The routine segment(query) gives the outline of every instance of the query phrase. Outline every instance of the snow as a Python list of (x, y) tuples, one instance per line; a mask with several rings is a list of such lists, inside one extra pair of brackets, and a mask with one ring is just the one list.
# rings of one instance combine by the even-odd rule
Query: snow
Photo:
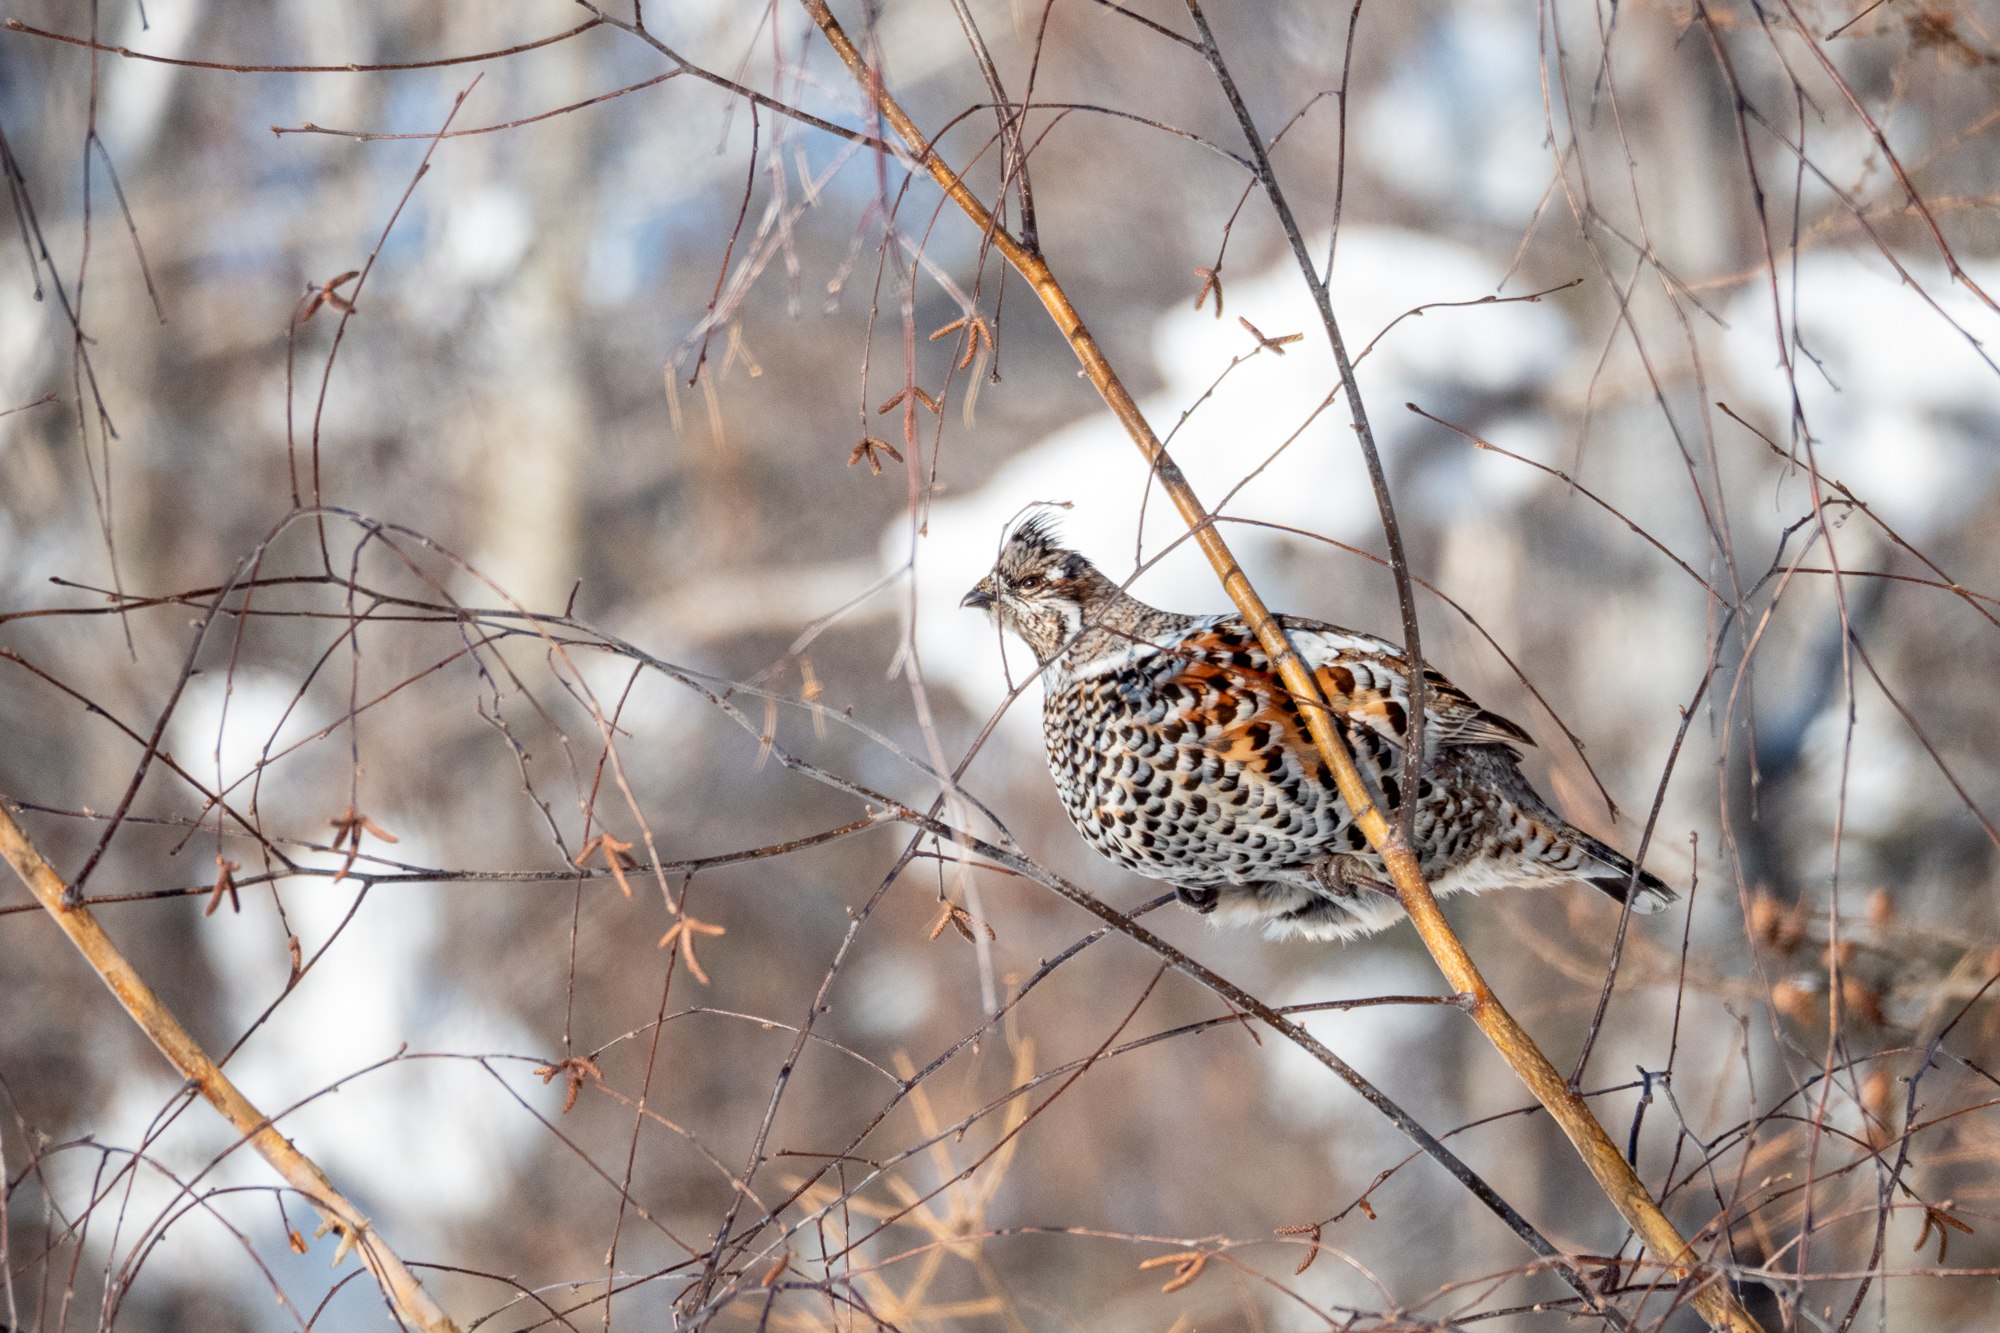
[[(169, 124), (169, 104), (186, 71), (164, 62), (129, 59), (103, 59), (98, 66), (102, 92), (96, 125), (114, 162), (123, 169), (149, 155), (160, 132)], [(194, 57), (194, 40), (200, 30), (203, 6), (191, 2), (127, 7), (114, 30), (104, 31), (102, 39), (111, 46), (128, 47), (171, 59)], [(68, 29), (80, 33), (88, 31), (87, 23)]]
[[(2000, 468), (1992, 442), (2000, 428), (2000, 376), (1970, 340), (1994, 344), (2000, 320), (1936, 264), (1905, 257), (1905, 267), (1923, 288), (1909, 286), (1877, 252), (1818, 251), (1781, 270), (1781, 295), (1788, 328), (1794, 323), (1804, 352), (1794, 352), (1797, 391), (1822, 474), (1847, 483), (1903, 535), (1917, 541), (1947, 531), (1987, 502)], [(1779, 357), (1771, 286), (1761, 279), (1746, 286), (1727, 307), (1729, 367), (1736, 383), (1762, 413), (1762, 425), (1783, 444), (1792, 407), (1791, 388)], [(1970, 265), (1974, 278), (1989, 291), (2000, 289), (2000, 266)]]
[(442, 215), (442, 225), (432, 261), (455, 281), (470, 286), (484, 286), (509, 277), (518, 267), (534, 239), (534, 224), (528, 201), (519, 189), (488, 182), (432, 204)]
[(1419, 45), (1420, 57), (1403, 61), (1395, 74), (1359, 105), (1355, 143), (1364, 163), (1401, 191), (1454, 214), (1473, 209), (1510, 224), (1525, 223), (1551, 182), (1556, 164), (1547, 144), (1547, 119), (1538, 74), (1541, 67), (1537, 8), (1481, 2), (1443, 13)]
[[(233, 805), (248, 804), (249, 784), (236, 787), (270, 754), (273, 766), (286, 765), (288, 779), (306, 757), (279, 758), (283, 751), (321, 730), (332, 721), (309, 697), (295, 701), (298, 691), (297, 680), (254, 667), (240, 667), (226, 674), (220, 669), (195, 677), (187, 687), (169, 725), (168, 748), (191, 774), (212, 785), (220, 774), (222, 789), (238, 788), (229, 795)], [(259, 793), (264, 808), (298, 785), (288, 780)]]
[[(1339, 377), (1309, 291), (1289, 260), (1249, 277), (1225, 282), (1226, 314), (1178, 308), (1161, 316), (1154, 338), (1154, 358), (1165, 387), (1140, 404), (1204, 501), (1227, 514), (1296, 528), (1373, 550), (1379, 546), (1379, 513), (1341, 400), (1306, 424)], [(983, 710), (997, 703), (1006, 685), (994, 634), (957, 602), (991, 564), (1010, 521), (1034, 503), (1062, 502), (1064, 536), (1114, 577), (1124, 578), (1186, 532), (1115, 419), (1100, 411), (1024, 450), (975, 492), (937, 504), (917, 553), (918, 648), (926, 676)], [(1529, 492), (1537, 477), (1517, 465), (1500, 468), (1471, 448), (1419, 449), (1439, 429), (1403, 409), (1410, 400), (1450, 415), (1536, 388), (1570, 356), (1571, 334), (1562, 312), (1548, 303), (1498, 303), (1430, 311), (1395, 324), (1356, 367), (1386, 470), (1404, 501), (1499, 511)], [(1424, 302), (1477, 301), (1496, 290), (1503, 265), (1476, 251), (1412, 231), (1354, 226), (1342, 231), (1332, 287), (1333, 304), (1354, 357), (1401, 315)], [(1228, 609), (1224, 595), (1199, 552), (1185, 542), (1134, 581), (1135, 595), (1186, 612)], [(1314, 571), (1351, 559), (1321, 544), (1259, 527), (1232, 526), (1225, 533), (1269, 600), (1282, 604), (1284, 555), (1304, 556)], [(899, 521), (885, 534), (881, 553), (888, 568), (899, 568), (910, 552), (907, 525)], [(1269, 337), (1303, 333), (1282, 355), (1260, 352), (1239, 315)], [(1021, 706), (1002, 727), (1024, 736), (1038, 710)], [(1034, 665), (1017, 645), (1008, 645), (1013, 680), (1022, 679)]]

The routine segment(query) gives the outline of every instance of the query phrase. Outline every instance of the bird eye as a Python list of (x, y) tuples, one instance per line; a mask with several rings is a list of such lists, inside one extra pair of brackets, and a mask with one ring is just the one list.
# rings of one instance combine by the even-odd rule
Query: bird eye
[(1016, 589), (1022, 591), (1030, 591), (1042, 585), (1045, 581), (1042, 575), (1033, 573), (1022, 576), (1016, 583)]

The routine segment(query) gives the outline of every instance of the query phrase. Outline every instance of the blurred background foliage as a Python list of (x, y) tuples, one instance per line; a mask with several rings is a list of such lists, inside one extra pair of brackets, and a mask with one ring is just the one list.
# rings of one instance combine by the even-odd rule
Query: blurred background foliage
[[(576, 6), (9, 0), (0, 78), (13, 214), (0, 286), (0, 793), (68, 876), (106, 834), (149, 734), (298, 863), (288, 875), (163, 762), (151, 766), (87, 890), (148, 897), (99, 909), (151, 979), (266, 1109), (355, 1196), (467, 1325), (666, 1327), (726, 1216), (801, 1020), (816, 1026), (778, 1105), (739, 1229), (840, 1153), (710, 1315), (726, 1328), (1551, 1328), (1569, 1317), (1509, 1310), (1562, 1294), (1491, 1217), (1421, 1158), (1350, 1208), (1407, 1145), (1303, 1053), (1232, 1024), (1106, 1059), (919, 1146), (1022, 1082), (1119, 1041), (1226, 1012), (1124, 940), (1096, 943), (983, 1030), (996, 1004), (1094, 924), (1037, 887), (925, 846), (871, 905), (909, 834), (895, 825), (684, 878), (567, 869), (600, 828), (673, 862), (767, 845), (856, 820), (860, 802), (776, 764), (756, 733), (922, 809), (1008, 694), (1001, 644), (957, 603), (1024, 502), (1070, 502), (1070, 536), (1121, 577), (1170, 546), (1179, 529), (1031, 296), (921, 175), (697, 77), (612, 25), (470, 64), (348, 71), (508, 50), (589, 21)], [(1416, 573), (1457, 602), (1422, 601), (1427, 658), (1542, 738), (1534, 770), (1571, 817), (1632, 848), (1661, 794), (1647, 863), (1689, 890), (1690, 911), (1635, 925), (1584, 1084), (1680, 1222), (1723, 1258), (1772, 1273), (1766, 1327), (1985, 1328), (1996, 1322), (1996, 925), (1996, 330), (2000, 11), (1987, 4), (1440, 2), (1217, 6), (1218, 38), (1321, 254), (1361, 365)], [(1394, 635), (1394, 601), (1380, 540), (1332, 372), (1283, 237), (1239, 162), (1241, 139), (1175, 5), (969, 0), (1011, 96), (1025, 96), (1039, 239), (1079, 309), (1163, 432), (1212, 503), (1278, 453), (1225, 507), (1267, 601)], [(328, 1294), (327, 1243), (295, 1257), (263, 1168), (177, 1086), (23, 892), (0, 888), (0, 1149), (5, 1149), (8, 1321), (32, 1327), (272, 1328), (274, 1288), (318, 1328), (374, 1327), (385, 1316), (363, 1277)], [(1473, 954), (1561, 1066), (1576, 1058), (1602, 985), (1616, 919), (1585, 891), (1455, 903)], [(873, 129), (865, 103), (801, 12), (783, 5), (653, 2), (644, 23), (687, 62), (848, 128)], [(1528, 1100), (1456, 1013), (1408, 1005), (1314, 1017), (1312, 1028), (1440, 1133)], [(990, 98), (951, 4), (899, 3), (842, 18), (875, 42), (886, 84), (989, 200), (1000, 188)], [(1219, 933), (1171, 910), (1149, 923), (1274, 1004), (1435, 991), (1436, 977), (1407, 929), (1342, 949)], [(1033, 690), (1009, 708), (963, 778), (1033, 858), (1127, 907), (1158, 889), (1094, 860), (1063, 821), (1040, 757)], [(260, 590), (256, 614), (192, 626), (253, 551), (266, 580), (325, 571), (416, 601), (562, 614), (735, 689), (751, 730), (632, 656), (414, 619), (322, 580)], [(1455, 1138), (1464, 1157), (1564, 1248), (1614, 1255), (1624, 1234), (1552, 1127), (1517, 1115)], [(1181, 549), (1133, 585), (1178, 610), (1222, 607), (1214, 581)], [(695, 940), (708, 984), (662, 949), (662, 886), (725, 934)], [(340, 881), (331, 822), (352, 804), (388, 830)], [(241, 909), (201, 915), (219, 854), (242, 865)], [(325, 527), (289, 516), (316, 446)], [(593, 1055), (574, 1109), (537, 1067)], [(1611, 811), (1528, 682), (1584, 742)], [(879, 474), (849, 456), (866, 435), (898, 448)], [(618, 711), (610, 772), (587, 700)], [(875, 411), (914, 381), (942, 408)], [(1692, 1318), (1628, 1296), (1641, 1327)], [(996, 337), (966, 353), (970, 302)], [(979, 1032), (911, 1092), (902, 1080)]]

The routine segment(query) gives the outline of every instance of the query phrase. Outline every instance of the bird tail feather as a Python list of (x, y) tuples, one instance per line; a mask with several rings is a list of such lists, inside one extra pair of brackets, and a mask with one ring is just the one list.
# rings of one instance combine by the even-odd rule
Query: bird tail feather
[(1653, 914), (1664, 910), (1679, 898), (1679, 894), (1655, 875), (1637, 866), (1627, 857), (1590, 835), (1572, 828), (1569, 835), (1596, 864), (1584, 867), (1578, 877), (1622, 904), (1630, 896), (1633, 911), (1642, 914)]

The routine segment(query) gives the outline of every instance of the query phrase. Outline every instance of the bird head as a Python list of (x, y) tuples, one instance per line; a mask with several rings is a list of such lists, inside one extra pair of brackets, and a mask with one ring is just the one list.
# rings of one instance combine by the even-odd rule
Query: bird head
[(1102, 593), (1105, 580), (1084, 556), (1063, 546), (1048, 515), (1035, 515), (1016, 527), (1006, 540), (994, 566), (961, 601), (962, 607), (987, 611), (1002, 628), (1012, 631), (1031, 649), (1040, 663), (1049, 661), (1084, 628), (1087, 604)]

